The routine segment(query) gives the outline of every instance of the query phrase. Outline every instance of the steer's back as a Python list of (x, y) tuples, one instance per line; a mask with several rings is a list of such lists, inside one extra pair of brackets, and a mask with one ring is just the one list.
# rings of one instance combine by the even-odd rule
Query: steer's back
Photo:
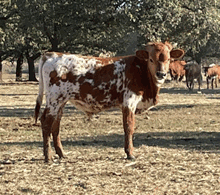
[(220, 66), (219, 65), (215, 65), (213, 66), (209, 68), (208, 67), (207, 74), (210, 78), (211, 77), (217, 76), (220, 77)]
[(54, 52), (50, 52), (43, 55), (40, 65), (39, 94), (36, 106), (37, 107), (37, 114), (35, 111), (35, 117), (38, 116), (39, 110), (42, 103), (43, 92), (42, 88), (44, 87), (48, 106), (58, 107), (59, 101), (69, 100), (78, 108), (88, 114), (96, 113), (109, 108), (118, 106), (122, 101), (122, 92), (125, 87), (125, 59), (113, 58), (103, 58), (91, 57), (69, 54), (63, 54)]
[(43, 61), (41, 67), (42, 65), (42, 74), (46, 77), (51, 77), (52, 72), (56, 71), (57, 75), (57, 77), (61, 78), (61, 81), (65, 82), (65, 76), (69, 76), (66, 74), (71, 73), (77, 80), (77, 77), (82, 76), (88, 73), (89, 73), (93, 74), (95, 69), (102, 66), (101, 62), (97, 60), (92, 58), (86, 59), (79, 55), (69, 54), (64, 54), (53, 52), (48, 52), (42, 57)]

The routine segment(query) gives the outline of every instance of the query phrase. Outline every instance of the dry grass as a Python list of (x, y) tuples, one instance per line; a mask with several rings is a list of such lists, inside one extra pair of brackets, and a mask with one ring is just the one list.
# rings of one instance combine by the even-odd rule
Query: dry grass
[(113, 110), (101, 113), (98, 120), (87, 122), (84, 115), (68, 104), (65, 110), (61, 125), (61, 137), (67, 159), (59, 160), (54, 154), (54, 162), (46, 165), (43, 160), (41, 131), (40, 126), (33, 126), (34, 121), (32, 117), (38, 87), (37, 83), (15, 83), (9, 78), (3, 77), (6, 82), (0, 85), (0, 194), (120, 194), (220, 194), (220, 135), (219, 131), (220, 121), (219, 115), (220, 111), (219, 103), (220, 95), (219, 90), (209, 90), (203, 89), (201, 94), (196, 90), (190, 94), (187, 90), (184, 83), (166, 83), (161, 91), (159, 105), (149, 112), (151, 118), (147, 120), (145, 115), (136, 116), (136, 126), (134, 144), (135, 148), (134, 155), (138, 158), (134, 161), (126, 161), (123, 146), (122, 116), (119, 110)]

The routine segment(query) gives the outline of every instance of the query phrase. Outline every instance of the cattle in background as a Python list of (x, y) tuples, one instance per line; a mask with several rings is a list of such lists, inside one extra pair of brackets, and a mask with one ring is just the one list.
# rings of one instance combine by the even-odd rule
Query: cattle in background
[(179, 81), (179, 82), (183, 80), (181, 79), (183, 79), (185, 75), (185, 71), (184, 67), (186, 63), (184, 60), (174, 60), (170, 62), (169, 70), (172, 81), (173, 80)]
[(214, 88), (214, 80), (215, 82), (215, 86), (217, 89), (217, 83), (219, 82), (220, 78), (220, 66), (215, 64), (211, 64), (207, 67), (204, 67), (205, 76), (206, 76), (207, 85), (207, 89), (209, 89), (209, 80), (211, 80), (211, 86), (213, 90)]
[(201, 67), (196, 61), (190, 61), (192, 62), (187, 62), (184, 68), (185, 69), (186, 83), (187, 86), (189, 90), (193, 90), (194, 86), (194, 80), (196, 79), (198, 83), (199, 87), (198, 88), (199, 92), (201, 87), (202, 82), (202, 78)]
[(50, 150), (50, 135), (52, 134), (55, 149), (60, 158), (64, 157), (62, 146), (59, 134), (59, 128), (64, 106), (69, 101), (77, 108), (84, 112), (88, 116), (113, 107), (121, 108), (123, 116), (123, 124), (125, 136), (124, 149), (128, 159), (134, 158), (132, 154), (133, 150), (133, 136), (135, 121), (135, 113), (136, 109), (147, 109), (156, 104), (156, 100), (160, 87), (164, 82), (169, 68), (170, 58), (178, 58), (183, 57), (184, 51), (179, 49), (172, 49), (172, 44), (167, 43), (150, 43), (146, 46), (146, 50), (140, 50), (136, 52), (136, 55), (132, 56), (109, 58), (88, 57), (84, 56), (51, 52), (44, 54), (41, 58), (39, 66), (39, 93), (37, 99), (35, 110), (35, 120), (36, 122), (42, 102), (44, 88), (46, 97), (46, 106), (40, 119), (43, 136), (45, 163), (51, 159)]

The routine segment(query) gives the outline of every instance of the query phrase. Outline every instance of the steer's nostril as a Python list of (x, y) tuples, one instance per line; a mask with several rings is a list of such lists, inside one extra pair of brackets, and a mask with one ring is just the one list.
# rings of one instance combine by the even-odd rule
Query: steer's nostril
[(156, 76), (159, 77), (160, 75), (159, 71), (158, 73), (157, 71)]
[(164, 78), (166, 75), (166, 73), (161, 72), (157, 72), (156, 75), (158, 78)]

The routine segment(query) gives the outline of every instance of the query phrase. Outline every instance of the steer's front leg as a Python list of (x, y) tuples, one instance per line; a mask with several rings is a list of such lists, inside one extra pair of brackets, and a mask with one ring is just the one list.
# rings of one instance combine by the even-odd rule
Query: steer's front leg
[(125, 144), (124, 146), (125, 152), (127, 155), (127, 159), (134, 159), (134, 156), (132, 155), (133, 149), (133, 137), (135, 121), (135, 115), (128, 107), (124, 107), (122, 108), (123, 116), (123, 124), (125, 135)]

